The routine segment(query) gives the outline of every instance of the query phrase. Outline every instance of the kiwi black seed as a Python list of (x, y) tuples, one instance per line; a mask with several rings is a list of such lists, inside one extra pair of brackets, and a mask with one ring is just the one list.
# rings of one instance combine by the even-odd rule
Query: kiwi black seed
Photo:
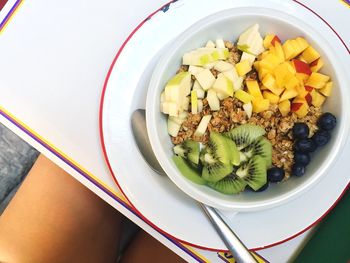
[(191, 140), (185, 140), (184, 142), (179, 145), (174, 146), (173, 150), (175, 154), (180, 156), (184, 158), (197, 165), (199, 162), (200, 148), (199, 143)]
[(267, 180), (267, 176), (266, 165), (264, 158), (258, 155), (253, 157), (249, 160), (249, 161), (241, 165), (236, 172), (236, 175), (245, 181), (252, 189), (257, 190), (261, 187), (266, 184)]
[(224, 133), (224, 135), (228, 137), (234, 141), (238, 149), (240, 150), (246, 147), (252, 143), (254, 141), (265, 134), (265, 130), (261, 127), (255, 125), (249, 124), (244, 124), (235, 128), (228, 132)]
[(192, 167), (183, 157), (176, 155), (175, 154), (172, 158), (175, 164), (183, 176), (195, 183), (201, 185), (206, 184), (206, 181), (202, 178), (200, 173), (194, 169)]
[(231, 173), (232, 173), (233, 169), (233, 166), (230, 164), (225, 164), (219, 161), (217, 161), (217, 162), (209, 164), (204, 164), (202, 171), (202, 178), (207, 181), (210, 182), (217, 182), (224, 178)]
[(215, 183), (208, 183), (209, 186), (215, 190), (224, 194), (236, 194), (241, 192), (244, 190), (247, 183), (244, 180), (233, 174), (229, 175), (223, 179)]
[(266, 163), (266, 167), (269, 168), (272, 164), (272, 146), (270, 141), (264, 137), (259, 138), (261, 139), (256, 140), (249, 145), (241, 151), (249, 158), (259, 155), (260, 156), (264, 159)]

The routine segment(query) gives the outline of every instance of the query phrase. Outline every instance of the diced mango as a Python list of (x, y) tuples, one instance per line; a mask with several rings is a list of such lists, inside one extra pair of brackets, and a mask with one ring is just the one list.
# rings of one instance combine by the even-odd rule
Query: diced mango
[(320, 58), (318, 58), (309, 65), (312, 72), (317, 72), (323, 67), (324, 63), (322, 59)]
[(293, 76), (286, 82), (285, 87), (287, 89), (295, 89), (296, 86), (300, 84), (300, 81), (294, 76)]
[(306, 83), (306, 85), (310, 86), (314, 88), (319, 89), (323, 88), (327, 81), (329, 81), (330, 77), (326, 75), (320, 73), (314, 72), (312, 72), (312, 73), (308, 79)]
[(301, 55), (302, 59), (303, 59), (309, 64), (316, 60), (316, 59), (320, 58), (320, 54), (311, 46), (309, 46), (309, 47), (305, 49)]
[(244, 60), (240, 62), (235, 65), (237, 72), (239, 76), (243, 76), (251, 70), (251, 66), (248, 60)]
[(302, 73), (296, 73), (295, 76), (299, 81), (304, 83), (305, 82), (306, 82), (309, 77), (309, 75)]
[(276, 104), (278, 103), (280, 98), (278, 98), (280, 97), (276, 95), (270, 91), (266, 90), (263, 91), (263, 96), (264, 98), (269, 100), (271, 104)]
[(284, 61), (285, 61), (285, 57), (284, 52), (282, 46), (280, 42), (276, 42), (274, 47), (275, 53), (276, 56), (280, 59), (281, 63)]
[(327, 82), (325, 86), (321, 89), (318, 91), (321, 93), (325, 96), (328, 97), (331, 95), (333, 88), (333, 82)]
[(258, 113), (269, 109), (270, 103), (271, 102), (267, 99), (254, 99), (252, 100), (253, 108), (253, 112)]
[(265, 51), (261, 53), (258, 57), (259, 60), (261, 60), (265, 58), (269, 53), (269, 51)]
[(287, 116), (291, 109), (291, 102), (289, 100), (285, 100), (285, 101), (279, 103), (278, 106), (280, 112), (282, 116)]
[(296, 40), (298, 43), (300, 47), (301, 48), (300, 53), (306, 49), (309, 45), (307, 41), (303, 38), (301, 37), (297, 37)]
[(308, 64), (298, 59), (293, 59), (293, 62), (292, 60), (295, 69), (297, 73), (302, 73), (307, 75), (311, 75), (311, 73), (312, 73), (310, 68)]
[(268, 73), (271, 73), (271, 71), (265, 68), (260, 68), (260, 66), (258, 72), (259, 78), (260, 80), (264, 78)]
[(325, 101), (326, 97), (325, 97), (318, 92), (314, 89), (311, 93), (312, 101), (312, 105), (316, 107), (321, 107)]
[(294, 88), (290, 89), (285, 89), (285, 90), (281, 96), (279, 101), (282, 102), (282, 101), (291, 99), (297, 96), (298, 95), (298, 91)]
[(294, 58), (295, 50), (296, 50), (295, 45), (294, 46), (292, 40), (287, 40), (282, 46), (284, 53), (286, 61), (287, 60), (292, 59), (290, 58)]
[(308, 104), (305, 99), (300, 98), (296, 98), (292, 101), (291, 106), (291, 111), (296, 113), (299, 118), (305, 117), (307, 115), (309, 107)]
[(276, 42), (281, 42), (279, 38), (274, 34), (267, 34), (264, 39), (263, 42), (263, 44), (265, 48), (266, 49), (270, 48), (271, 45), (274, 46)]
[(277, 56), (269, 53), (269, 54), (260, 61), (259, 66), (261, 68), (265, 68), (272, 71), (278, 66), (281, 62)]
[(262, 93), (261, 93), (259, 85), (257, 81), (253, 80), (247, 80), (246, 83), (247, 88), (250, 95), (251, 95), (256, 99), (263, 99)]
[(279, 88), (276, 86), (276, 82), (274, 77), (269, 73), (263, 78), (262, 83), (265, 87), (278, 96), (284, 91), (284, 88)]
[(299, 86), (297, 86), (296, 89), (298, 93), (297, 97), (300, 98), (306, 98), (304, 97), (308, 94), (312, 91), (312, 89), (310, 90), (306, 90), (305, 86), (301, 85)]
[(254, 97), (248, 93), (242, 90), (237, 90), (234, 95), (236, 98), (246, 104), (247, 103), (251, 102)]

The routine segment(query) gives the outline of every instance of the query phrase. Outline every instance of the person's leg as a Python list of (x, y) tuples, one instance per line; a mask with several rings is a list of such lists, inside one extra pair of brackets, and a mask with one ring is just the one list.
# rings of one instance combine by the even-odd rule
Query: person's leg
[(118, 241), (120, 233), (120, 223), (122, 216), (114, 209), (53, 163), (41, 155), (31, 170), (17, 193), (0, 218), (0, 262), (82, 262), (115, 262), (117, 255)]
[(176, 254), (152, 237), (145, 232), (141, 230), (136, 237), (131, 243), (126, 250), (122, 258), (121, 262), (124, 263), (150, 262), (155, 263), (165, 263), (163, 262), (169, 263), (186, 262)]

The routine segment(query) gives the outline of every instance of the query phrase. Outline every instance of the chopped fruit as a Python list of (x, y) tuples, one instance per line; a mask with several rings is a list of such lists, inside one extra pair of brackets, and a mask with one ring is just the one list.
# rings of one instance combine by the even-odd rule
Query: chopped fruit
[(305, 173), (305, 166), (303, 166), (299, 164), (294, 164), (292, 168), (292, 175), (295, 176), (300, 177), (304, 175)]
[(276, 82), (273, 76), (269, 73), (263, 78), (262, 82), (263, 86), (270, 90), (272, 92), (276, 95), (279, 96), (284, 90), (284, 88), (279, 88), (277, 87), (275, 82)]
[(283, 88), (285, 85), (285, 81), (288, 77), (288, 80), (292, 75), (293, 74), (289, 72), (289, 67), (287, 63), (283, 63), (279, 65), (274, 69), (273, 73), (275, 77), (277, 87), (279, 88)]
[(308, 138), (309, 134), (309, 128), (307, 124), (299, 122), (300, 123), (295, 123), (292, 129), (293, 137), (296, 139), (303, 139)]
[(311, 93), (312, 99), (312, 105), (316, 107), (321, 107), (325, 101), (326, 97), (325, 97), (315, 90), (314, 89)]
[(227, 48), (210, 48), (207, 47), (203, 48), (199, 48), (195, 50), (188, 52), (183, 55), (183, 65), (188, 65), (201, 66), (220, 60), (224, 60), (228, 58), (229, 52)]
[(250, 101), (249, 103), (243, 104), (243, 108), (249, 119), (251, 117), (253, 109), (252, 103)]
[(270, 74), (270, 70), (263, 68), (259, 68), (258, 72), (259, 78), (260, 80), (264, 78), (269, 72)]
[(306, 97), (304, 97), (310, 107), (312, 104), (312, 97), (310, 93), (309, 93), (304, 96)]
[(298, 91), (294, 88), (289, 88), (291, 89), (285, 89), (285, 90), (280, 98), (280, 102), (287, 100), (288, 100), (297, 96), (298, 95)]
[(285, 59), (288, 60), (293, 58), (296, 56), (294, 55), (296, 50), (295, 44), (294, 46), (292, 40), (287, 40), (282, 46), (285, 56)]
[(232, 97), (234, 92), (233, 85), (232, 81), (227, 78), (224, 74), (220, 73), (214, 83), (212, 87), (212, 91), (213, 90), (220, 93), (225, 96), (230, 96)]
[(235, 65), (237, 72), (239, 76), (243, 76), (251, 70), (251, 66), (248, 60), (245, 60), (240, 62)]
[(191, 113), (193, 114), (197, 114), (198, 112), (197, 92), (193, 90), (191, 92)]
[(317, 146), (313, 140), (309, 138), (304, 138), (306, 139), (301, 139), (295, 142), (294, 147), (295, 151), (299, 153), (307, 153), (314, 152), (316, 150)]
[(180, 112), (178, 104), (174, 102), (170, 102), (166, 101), (168, 102), (163, 102), (161, 106), (161, 111), (164, 113), (169, 115), (170, 116), (178, 116)]
[(203, 109), (203, 103), (202, 99), (198, 99), (197, 101), (198, 107), (198, 112), (201, 112)]
[(327, 144), (329, 141), (331, 137), (331, 133), (329, 131), (325, 130), (318, 130), (312, 137), (312, 139), (318, 147), (321, 147)]
[(300, 53), (306, 49), (309, 45), (307, 41), (303, 38), (301, 37), (297, 37), (296, 40), (297, 41), (300, 48), (299, 53)]
[(331, 130), (335, 128), (336, 124), (337, 121), (335, 116), (332, 114), (328, 112), (327, 112), (323, 114), (322, 114), (318, 120), (317, 124), (319, 128), (326, 130)]
[(316, 89), (320, 89), (324, 87), (327, 81), (329, 81), (330, 77), (326, 75), (320, 73), (314, 72), (313, 71), (306, 83), (307, 86), (310, 86)]
[(297, 59), (293, 59), (293, 63), (296, 71), (298, 73), (302, 73), (307, 75), (311, 75), (311, 73), (312, 73), (310, 68), (308, 64), (302, 61)]
[(215, 62), (214, 69), (220, 72), (222, 72), (230, 70), (234, 67), (232, 64), (224, 61), (218, 61), (216, 64)]
[(316, 59), (320, 58), (320, 55), (313, 47), (309, 46), (309, 47), (305, 49), (301, 55), (301, 58), (307, 62), (309, 64), (316, 60)]
[(248, 60), (250, 65), (254, 65), (253, 64), (256, 58), (256, 56), (245, 52), (243, 52), (241, 57), (240, 61)]
[(242, 90), (237, 90), (234, 95), (236, 98), (246, 104), (247, 103), (251, 102), (254, 97), (248, 93)]
[(269, 109), (270, 103), (271, 102), (267, 99), (254, 99), (252, 100), (253, 108), (253, 112), (258, 113)]
[(238, 74), (235, 68), (233, 66), (233, 68), (227, 71), (222, 72), (223, 75), (227, 78), (233, 82), (233, 86), (234, 90), (237, 90), (241, 88), (243, 81), (243, 77), (238, 76)]
[(254, 55), (258, 55), (262, 52), (264, 51), (263, 40), (259, 32), (259, 24), (255, 24), (249, 28), (239, 36), (239, 38), (237, 44), (238, 49), (244, 52), (249, 53)]
[(192, 90), (195, 90), (197, 93), (197, 98), (203, 99), (205, 95), (205, 91), (202, 88), (197, 80), (195, 80), (192, 87)]
[(205, 69), (201, 71), (200, 72), (195, 74), (195, 77), (196, 79), (199, 83), (201, 87), (205, 90), (207, 90), (211, 88), (215, 81), (215, 77), (214, 76), (209, 69)]
[(274, 47), (276, 42), (281, 43), (281, 40), (278, 38), (279, 37), (273, 34), (267, 34), (264, 39), (263, 42), (263, 44), (266, 49), (269, 48), (270, 48), (271, 44)]
[(312, 72), (317, 72), (323, 67), (324, 63), (322, 59), (320, 58), (317, 59), (311, 63), (310, 64), (310, 68)]
[(296, 113), (299, 118), (305, 117), (307, 115), (309, 106), (305, 99), (299, 98), (295, 98), (291, 104), (291, 111)]
[(261, 93), (259, 85), (257, 81), (253, 80), (247, 80), (246, 83), (247, 88), (250, 95), (257, 99), (263, 99), (262, 93)]
[(280, 98), (278, 97), (280, 96), (275, 95), (275, 94), (269, 91), (265, 90), (264, 92), (263, 90), (263, 98), (267, 99), (269, 100), (271, 104), (276, 104), (278, 103)]
[(190, 100), (190, 96), (188, 96), (184, 98), (182, 107), (184, 111), (178, 114), (180, 115), (186, 111), (188, 111), (189, 107)]
[(295, 89), (297, 85), (298, 86), (300, 83), (300, 82), (295, 76), (291, 76), (287, 82), (286, 81), (285, 88), (288, 89)]
[(275, 183), (279, 182), (283, 180), (285, 175), (285, 171), (281, 168), (277, 167), (270, 167), (272, 168), (268, 169), (267, 174), (268, 181), (271, 182)]
[(193, 75), (197, 74), (198, 73), (203, 70), (205, 69), (202, 67), (190, 65), (188, 71), (189, 72)]
[(195, 132), (194, 133), (195, 136), (200, 136), (204, 135), (207, 129), (209, 123), (212, 116), (213, 115), (206, 115), (204, 116), (203, 116)]
[(206, 43), (205, 47), (210, 48), (215, 48), (216, 47), (214, 42), (210, 40)]
[(272, 71), (281, 63), (280, 58), (273, 54), (268, 53), (270, 54), (266, 55), (261, 61), (260, 59), (259, 66), (261, 68), (265, 68), (271, 71)]
[(253, 65), (256, 71), (257, 70), (258, 72), (259, 68), (259, 61), (255, 61), (253, 64)]
[(224, 39), (216, 39), (215, 44), (216, 44), (216, 48), (225, 48), (225, 44), (223, 40)]
[(274, 47), (274, 51), (275, 55), (279, 58), (281, 63), (285, 61), (285, 57), (284, 52), (282, 46), (280, 42), (275, 42)]
[(296, 164), (300, 164), (301, 165), (306, 166), (310, 163), (311, 159), (309, 153), (294, 153), (294, 161)]
[(291, 110), (291, 102), (288, 100), (286, 100), (278, 104), (279, 111), (280, 111), (282, 116), (287, 116), (288, 114)]
[(220, 110), (220, 103), (219, 99), (216, 94), (216, 92), (212, 89), (210, 89), (207, 94), (207, 100), (211, 110), (213, 111), (217, 111)]
[(203, 64), (203, 68), (207, 69), (211, 69), (215, 67), (214, 66), (220, 61), (216, 61), (214, 62), (208, 63), (204, 65)]
[(333, 87), (333, 82), (327, 82), (325, 86), (321, 89), (318, 91), (321, 93), (325, 96), (328, 97), (331, 95)]
[(168, 134), (174, 137), (176, 137), (180, 129), (181, 125), (169, 118), (168, 117), (167, 126)]

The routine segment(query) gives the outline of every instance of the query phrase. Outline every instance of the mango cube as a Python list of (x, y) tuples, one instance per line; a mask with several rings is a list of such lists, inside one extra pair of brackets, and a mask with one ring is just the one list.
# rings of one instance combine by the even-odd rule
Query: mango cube
[(295, 57), (296, 56), (296, 52), (297, 48), (296, 43), (292, 40), (287, 40), (282, 46), (284, 53), (286, 61), (287, 60), (289, 60)]
[(253, 108), (253, 112), (258, 113), (268, 110), (270, 105), (270, 101), (267, 99), (254, 99), (252, 100)]
[(297, 41), (300, 48), (300, 52), (298, 53), (300, 53), (306, 49), (309, 45), (307, 41), (303, 38), (301, 37), (297, 37), (296, 40)]
[(309, 107), (308, 104), (305, 99), (300, 98), (296, 98), (292, 101), (291, 106), (291, 112), (295, 112), (299, 118), (305, 117), (307, 115)]
[(259, 63), (259, 67), (261, 68), (265, 68), (272, 71), (282, 62), (280, 60), (276, 55), (269, 53), (267, 56), (262, 59)]
[(287, 116), (288, 114), (291, 110), (291, 102), (289, 100), (285, 100), (285, 101), (279, 103), (278, 106), (280, 112), (282, 116)]
[(300, 84), (300, 81), (294, 76), (293, 76), (286, 82), (285, 87), (287, 89), (295, 89), (296, 86)]
[(235, 65), (237, 72), (239, 76), (243, 76), (251, 70), (251, 66), (248, 60), (244, 60), (240, 62)]
[(328, 97), (331, 95), (333, 87), (333, 82), (327, 82), (325, 86), (321, 89), (318, 91), (321, 93), (325, 96)]
[(318, 92), (315, 90), (314, 89), (311, 93), (312, 99), (312, 105), (316, 107), (321, 107), (325, 101), (326, 98)]
[(323, 67), (324, 63), (322, 59), (320, 58), (318, 58), (309, 65), (312, 72), (317, 72)]
[(263, 86), (264, 86), (272, 92), (278, 96), (284, 91), (284, 88), (279, 88), (276, 86), (276, 82), (274, 77), (269, 73), (263, 78), (262, 82)]
[(308, 79), (306, 83), (306, 85), (310, 86), (314, 88), (319, 89), (323, 88), (327, 81), (329, 81), (330, 77), (326, 75), (320, 73), (314, 72), (312, 72), (312, 73)]
[(246, 83), (247, 88), (250, 95), (257, 99), (263, 99), (263, 98), (258, 82), (254, 80), (247, 80)]
[(276, 95), (270, 91), (266, 90), (263, 91), (263, 96), (264, 98), (269, 100), (271, 104), (276, 104), (278, 103), (280, 98), (278, 98), (280, 97)]
[(248, 93), (242, 90), (237, 90), (234, 95), (237, 99), (241, 101), (245, 104), (249, 103), (250, 102), (251, 102), (254, 97)]
[(309, 46), (309, 47), (305, 49), (301, 55), (302, 59), (303, 59), (309, 64), (316, 60), (316, 59), (320, 58), (320, 54), (311, 46)]
[(275, 42), (274, 49), (274, 54), (280, 59), (281, 63), (285, 61), (285, 57), (284, 52), (282, 46), (280, 42)]
[(285, 90), (280, 98), (279, 102), (280, 101), (281, 102), (285, 100), (288, 100), (292, 98), (297, 97), (298, 93), (298, 91), (294, 88), (290, 89), (285, 89)]

